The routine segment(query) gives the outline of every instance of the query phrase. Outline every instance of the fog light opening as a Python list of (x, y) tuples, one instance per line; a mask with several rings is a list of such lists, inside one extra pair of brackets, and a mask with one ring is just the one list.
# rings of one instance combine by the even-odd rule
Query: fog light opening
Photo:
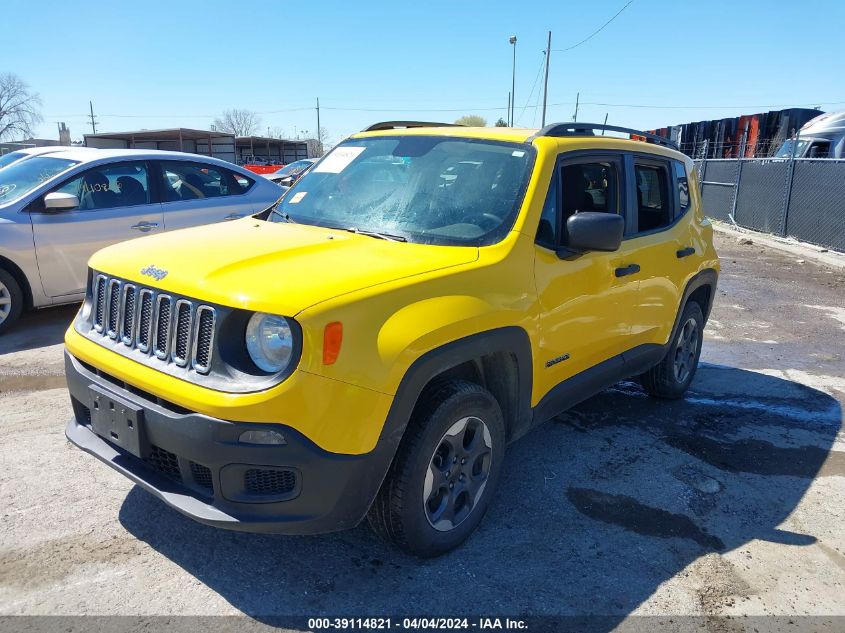
[(241, 433), (239, 437), (239, 442), (248, 444), (269, 445), (285, 445), (286, 441), (281, 433), (273, 430), (249, 430)]

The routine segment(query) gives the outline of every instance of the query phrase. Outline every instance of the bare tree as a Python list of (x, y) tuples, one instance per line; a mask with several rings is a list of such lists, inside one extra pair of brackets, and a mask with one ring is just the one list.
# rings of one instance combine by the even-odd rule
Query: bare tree
[(40, 111), (42, 103), (37, 93), (30, 92), (27, 84), (17, 75), (10, 73), (0, 73), (0, 140), (15, 137), (27, 138), (33, 136), (33, 128), (43, 120)]
[(261, 120), (257, 113), (250, 110), (234, 108), (225, 110), (220, 117), (215, 119), (213, 124), (217, 130), (233, 134), (236, 136), (248, 136), (256, 134), (259, 128)]
[(329, 140), (328, 132), (325, 127), (321, 126), (317, 137), (307, 139), (308, 147), (308, 156), (317, 158), (323, 156), (326, 151), (331, 147)]

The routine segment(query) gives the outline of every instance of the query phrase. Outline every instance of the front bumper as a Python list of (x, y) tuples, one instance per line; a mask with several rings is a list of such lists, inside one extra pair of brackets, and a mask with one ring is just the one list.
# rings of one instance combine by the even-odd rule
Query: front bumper
[[(75, 415), (66, 428), (67, 438), (175, 509), (201, 523), (239, 531), (297, 534), (310, 534), (336, 531), (353, 527), (363, 519), (382, 482), (395, 450), (395, 441), (379, 441), (373, 451), (360, 455), (345, 455), (325, 451), (289, 426), (261, 423), (230, 422), (183, 410), (99, 371), (65, 352), (66, 375)], [(105, 402), (129, 412), (140, 438), (131, 449), (104, 438), (93, 431), (92, 410)], [(277, 430), (287, 442), (283, 445), (261, 445), (241, 443), (238, 439), (244, 430)]]

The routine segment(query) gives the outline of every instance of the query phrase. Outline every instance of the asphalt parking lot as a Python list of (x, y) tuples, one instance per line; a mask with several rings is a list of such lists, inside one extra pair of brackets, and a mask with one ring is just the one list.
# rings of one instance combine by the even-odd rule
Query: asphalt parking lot
[(62, 334), (76, 308), (50, 309), (28, 317), (0, 341), (0, 610), (0, 614), (248, 614), (259, 619), (275, 615), (500, 614), (609, 615), (615, 622), (633, 614), (746, 615), (833, 615), (845, 612), (845, 436), (842, 431), (845, 388), (845, 272), (719, 235), (716, 242), (724, 265), (718, 295), (705, 338), (704, 362), (685, 401), (652, 401), (634, 384), (621, 383), (510, 446), (498, 499), (476, 535), (460, 550), (430, 562), (412, 559), (379, 542), (365, 524), (347, 533), (312, 537), (278, 537), (225, 532), (198, 525), (170, 509), (65, 440), (64, 427), (71, 413), (62, 375)]

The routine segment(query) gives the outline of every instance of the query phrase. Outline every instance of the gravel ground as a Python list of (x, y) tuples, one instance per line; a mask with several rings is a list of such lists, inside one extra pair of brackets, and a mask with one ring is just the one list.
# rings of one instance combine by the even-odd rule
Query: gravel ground
[(345, 533), (313, 537), (281, 537), (232, 533), (205, 527), (186, 519), (64, 440), (64, 426), (71, 413), (62, 375), (62, 333), (75, 308), (57, 308), (31, 315), (0, 341), (0, 590), (0, 614), (121, 614), (125, 615), (246, 614), (262, 619), (272, 615), (535, 614), (611, 616), (607, 629), (633, 615), (845, 615), (845, 435), (841, 432), (845, 383), (845, 272), (721, 235), (717, 244), (724, 265), (718, 295), (705, 338), (703, 364), (685, 401), (661, 402), (647, 398), (635, 384), (621, 383), (530, 434), (510, 448), (498, 498), (477, 534), (460, 550), (431, 562), (412, 559), (379, 542), (364, 525)]

